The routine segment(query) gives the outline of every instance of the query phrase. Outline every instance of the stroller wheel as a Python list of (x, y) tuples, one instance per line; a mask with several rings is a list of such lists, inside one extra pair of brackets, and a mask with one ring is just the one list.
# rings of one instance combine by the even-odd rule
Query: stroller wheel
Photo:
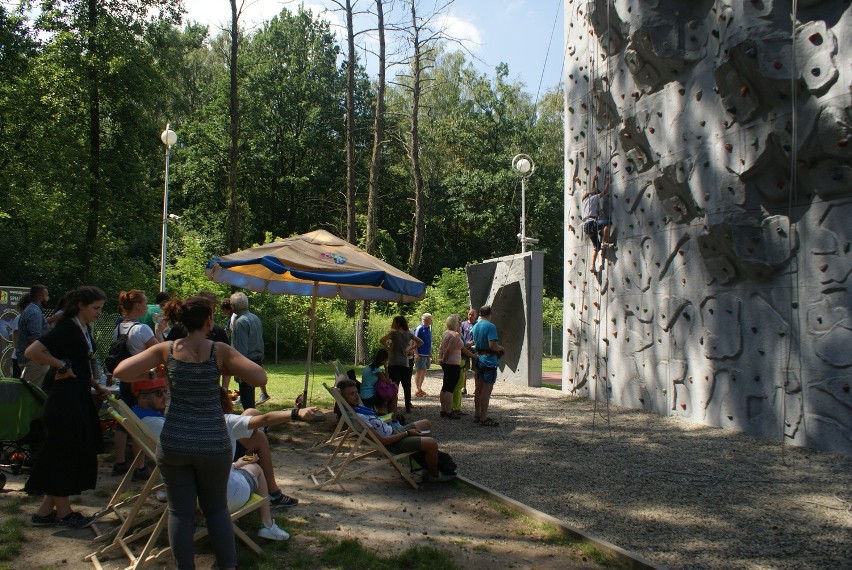
[(0, 490), (3, 489), (7, 480), (7, 478), (5, 474), (1, 472), (0, 473)]

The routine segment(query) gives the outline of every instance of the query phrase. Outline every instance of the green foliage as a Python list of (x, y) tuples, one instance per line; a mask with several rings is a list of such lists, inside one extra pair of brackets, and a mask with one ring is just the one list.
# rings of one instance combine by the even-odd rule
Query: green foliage
[[(180, 230), (169, 242), (169, 252), (168, 259), (174, 259), (167, 267), (167, 284), (170, 291), (179, 297), (185, 298), (204, 290), (208, 290), (216, 293), (218, 297), (223, 298), (229, 294), (229, 290), (226, 286), (212, 282), (206, 277), (205, 270), (206, 264), (213, 256), (210, 251), (205, 251), (202, 238), (199, 233), (193, 230)], [(178, 224), (172, 224), (171, 228), (177, 229)]]
[[(182, 297), (208, 288), (223, 296), (229, 289), (207, 282), (203, 269), (210, 258), (227, 253), (229, 151), (228, 115), (229, 37), (196, 24), (178, 25), (179, 0), (135, 0), (131, 2), (97, 2), (97, 19), (89, 21), (86, 1), (62, 0), (35, 18), (29, 12), (0, 5), (0, 184), (5, 196), (0, 208), (0, 275), (13, 276), (20, 286), (43, 281), (57, 294), (85, 282), (102, 286), (112, 303), (120, 289), (141, 288), (154, 295), (158, 282), (165, 150), (158, 135), (168, 120), (179, 135), (171, 154), (169, 210), (183, 218), (169, 227), (168, 288)], [(428, 196), (425, 243), (419, 276), (430, 285), (426, 299), (415, 305), (372, 304), (368, 343), (373, 348), (398, 309), (412, 317), (426, 310), (435, 315), (439, 332), (448, 313), (463, 313), (468, 304), (462, 269), (469, 263), (518, 251), (520, 184), (509, 168), (512, 155), (525, 151), (535, 159), (536, 169), (527, 189), (528, 235), (538, 237), (545, 257), (545, 288), (558, 297), (562, 290), (562, 147), (561, 88), (544, 94), (536, 105), (503, 65), (490, 75), (478, 72), (463, 54), (435, 46), (433, 66), (426, 70), (420, 124), (423, 170)], [(338, 60), (341, 49), (326, 22), (301, 8), (288, 10), (241, 35), (239, 67), (240, 130), (238, 198), (242, 245), (262, 241), (266, 235), (292, 235), (321, 227), (345, 236), (343, 135), (344, 79)], [(410, 122), (405, 76), (388, 87), (377, 225), (377, 256), (404, 270), (411, 249), (413, 197), (407, 141)], [(282, 353), (303, 354), (307, 343), (307, 298), (256, 296), (252, 300), (264, 320), (268, 344), (273, 342), (276, 317)], [(363, 68), (357, 67), (356, 174), (361, 235), (374, 94)], [(332, 302), (319, 302), (316, 343), (319, 356), (331, 359), (353, 345), (351, 327)], [(545, 322), (558, 323), (556, 307), (546, 303)]]
[(548, 326), (561, 327), (563, 316), (563, 302), (561, 298), (551, 297), (544, 296), (543, 301), (543, 325)]
[[(464, 268), (449, 269), (443, 268), (433, 284), (426, 287), (426, 296), (416, 304), (418, 314), (425, 312), (431, 313), (436, 323), (443, 325), (443, 319), (454, 313), (463, 318), (469, 307), (469, 303), (466, 274)], [(443, 331), (443, 326), (433, 327), (435, 329)]]

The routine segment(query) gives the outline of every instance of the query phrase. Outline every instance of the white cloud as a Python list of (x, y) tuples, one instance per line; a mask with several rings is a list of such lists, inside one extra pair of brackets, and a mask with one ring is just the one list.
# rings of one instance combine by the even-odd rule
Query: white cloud
[(473, 53), (480, 51), (483, 43), (482, 34), (478, 27), (471, 21), (458, 16), (451, 12), (442, 16), (438, 21), (438, 25), (444, 32), (448, 36), (460, 42), (464, 48)]

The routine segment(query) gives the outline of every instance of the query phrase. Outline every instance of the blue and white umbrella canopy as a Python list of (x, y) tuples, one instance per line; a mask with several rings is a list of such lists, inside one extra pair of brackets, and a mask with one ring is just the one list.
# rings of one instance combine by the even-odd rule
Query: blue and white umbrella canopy
[(260, 292), (266, 291), (276, 294), (290, 294), (331, 298), (338, 296), (347, 300), (366, 300), (400, 302), (411, 302), (421, 299), (425, 292), (425, 284), (404, 272), (370, 255), (353, 245), (322, 229), (276, 242), (259, 246), (212, 259), (207, 265), (206, 274), (212, 281)]

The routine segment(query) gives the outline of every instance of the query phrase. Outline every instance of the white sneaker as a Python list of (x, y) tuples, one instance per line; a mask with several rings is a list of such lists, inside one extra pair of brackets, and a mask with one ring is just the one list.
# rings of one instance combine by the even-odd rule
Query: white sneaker
[(262, 526), (258, 532), (258, 536), (270, 540), (281, 541), (289, 539), (289, 534), (285, 531), (279, 528), (273, 520), (273, 525), (270, 527)]
[(156, 494), (156, 499), (160, 502), (164, 503), (168, 501), (166, 489), (159, 489)]

